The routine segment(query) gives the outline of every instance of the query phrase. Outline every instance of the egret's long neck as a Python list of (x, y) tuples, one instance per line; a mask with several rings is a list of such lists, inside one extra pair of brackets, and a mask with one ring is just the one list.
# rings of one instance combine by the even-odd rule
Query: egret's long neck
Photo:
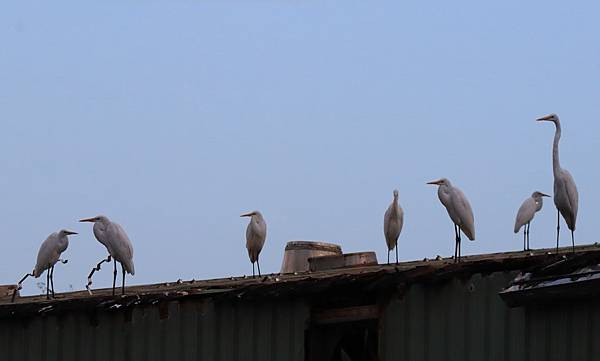
[(561, 125), (559, 120), (554, 121), (556, 128), (553, 146), (553, 170), (555, 177), (557, 173), (561, 168), (560, 166), (559, 151), (559, 143), (561, 136), (562, 131), (561, 130)]
[(392, 215), (396, 216), (399, 212), (398, 198), (399, 197), (395, 196), (394, 197), (392, 208)]

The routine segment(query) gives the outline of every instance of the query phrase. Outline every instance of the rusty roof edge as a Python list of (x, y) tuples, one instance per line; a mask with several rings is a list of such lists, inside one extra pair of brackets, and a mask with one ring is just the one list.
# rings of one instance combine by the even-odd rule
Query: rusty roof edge
[[(461, 263), (455, 264), (449, 259), (405, 262), (397, 265), (384, 265), (348, 268), (310, 273), (290, 274), (273, 274), (254, 279), (250, 278), (233, 278), (198, 281), (187, 281), (140, 286), (132, 286), (127, 288), (128, 295), (114, 297), (110, 295), (110, 289), (99, 290), (92, 296), (82, 291), (57, 295), (61, 298), (53, 300), (46, 300), (39, 296), (20, 297), (15, 303), (0, 302), (0, 317), (28, 313), (27, 311), (48, 309), (52, 310), (76, 308), (77, 304), (99, 306), (101, 309), (129, 300), (128, 307), (144, 303), (193, 297), (276, 297), (290, 294), (311, 293), (311, 287), (322, 288), (343, 286), (349, 283), (360, 284), (361, 280), (374, 277), (385, 277), (389, 282), (380, 282), (383, 288), (391, 283), (400, 283), (435, 282), (465, 274), (470, 274), (519, 270), (535, 267), (545, 266), (563, 257), (572, 255), (565, 248), (558, 255), (549, 249), (527, 252), (513, 252), (466, 256)], [(600, 245), (578, 246), (574, 255), (589, 255), (595, 253), (600, 259)]]

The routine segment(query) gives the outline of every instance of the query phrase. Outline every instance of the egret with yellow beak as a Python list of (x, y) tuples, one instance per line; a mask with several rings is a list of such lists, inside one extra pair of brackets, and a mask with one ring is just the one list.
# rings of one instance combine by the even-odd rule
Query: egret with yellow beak
[(439, 199), (446, 209), (455, 227), (455, 254), (454, 258), (455, 262), (459, 262), (461, 257), (461, 230), (471, 241), (475, 240), (475, 231), (473, 211), (468, 200), (462, 191), (458, 188), (453, 186), (448, 179), (443, 178), (436, 181), (429, 182), (426, 184), (438, 186), (438, 195)]
[(109, 254), (107, 258), (99, 262), (92, 270), (88, 276), (88, 281), (86, 288), (91, 295), (92, 276), (95, 272), (100, 270), (102, 263), (113, 261), (113, 281), (112, 294), (115, 295), (117, 271), (116, 264), (118, 261), (121, 265), (122, 275), (122, 294), (125, 294), (125, 273), (135, 274), (133, 259), (133, 249), (132, 244), (122, 226), (116, 223), (111, 221), (105, 216), (100, 215), (92, 218), (81, 219), (80, 222), (90, 222), (94, 223), (93, 230), (96, 239), (105, 246)]
[(253, 267), (253, 277), (255, 277), (255, 270), (254, 263), (257, 264), (259, 277), (261, 274), (259, 260), (259, 256), (265, 242), (267, 234), (267, 227), (264, 219), (262, 215), (259, 211), (255, 211), (243, 214), (239, 217), (250, 217), (250, 221), (246, 230), (246, 246), (251, 263)]

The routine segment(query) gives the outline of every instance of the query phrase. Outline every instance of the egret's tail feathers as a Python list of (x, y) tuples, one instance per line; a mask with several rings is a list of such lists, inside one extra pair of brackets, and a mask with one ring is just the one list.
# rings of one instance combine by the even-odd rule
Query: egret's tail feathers
[(131, 274), (132, 276), (135, 275), (135, 271), (134, 264), (132, 260), (126, 261), (128, 262), (123, 263), (125, 269), (127, 273)]

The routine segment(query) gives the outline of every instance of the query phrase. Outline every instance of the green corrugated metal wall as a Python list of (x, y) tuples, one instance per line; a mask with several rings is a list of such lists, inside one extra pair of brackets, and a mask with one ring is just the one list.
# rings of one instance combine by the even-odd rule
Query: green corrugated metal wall
[(514, 274), (496, 273), (489, 276), (474, 275), (470, 280), (454, 280), (440, 284), (412, 285), (402, 299), (393, 300), (384, 313), (381, 322), (380, 357), (382, 361), (435, 361), (442, 360), (479, 361), (490, 360), (521, 361), (553, 360), (560, 361), (576, 360), (589, 361), (600, 360), (600, 303), (596, 301), (577, 302), (569, 304), (508, 309), (497, 294), (513, 279)]
[(131, 314), (124, 312), (99, 312), (95, 318), (88, 313), (73, 313), (63, 316), (36, 317), (26, 321), (0, 321), (0, 360), (5, 361), (19, 360), (47, 361), (92, 360), (97, 361), (116, 360), (132, 360), (149, 361), (153, 360), (262, 361), (276, 361), (281, 360), (304, 361), (304, 335), (310, 312), (302, 302), (256, 303), (213, 303), (209, 301), (187, 301), (168, 303), (168, 317), (161, 320), (159, 306), (135, 308)]
[[(134, 308), (130, 313), (121, 311), (90, 313), (72, 312), (63, 316), (52, 315), (21, 320), (0, 320), (0, 360), (65, 361), (73, 360), (114, 361), (191, 360), (224, 361), (304, 361), (305, 331), (309, 326), (310, 310), (306, 301), (274, 301), (262, 303), (194, 301), (172, 302), (164, 307), (157, 305)], [(590, 300), (567, 304), (508, 309), (497, 294), (513, 279), (514, 274), (496, 273), (488, 276), (476, 275), (467, 280), (458, 279), (432, 284), (417, 284), (410, 287), (404, 295), (391, 301), (380, 319), (379, 355), (381, 361), (503, 360), (507, 361), (568, 360), (600, 361), (600, 302)]]

